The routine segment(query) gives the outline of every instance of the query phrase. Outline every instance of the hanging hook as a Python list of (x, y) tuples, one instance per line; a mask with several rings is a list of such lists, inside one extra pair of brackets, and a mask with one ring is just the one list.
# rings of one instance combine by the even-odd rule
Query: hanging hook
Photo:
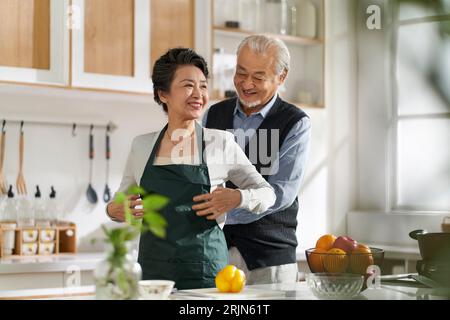
[(75, 137), (76, 137), (76, 127), (77, 127), (76, 123), (73, 123), (72, 130), (72, 136)]
[(106, 133), (109, 134), (111, 129), (110, 126), (110, 124), (107, 124), (106, 129)]
[(6, 120), (3, 120), (2, 127), (2, 133), (5, 133)]
[(23, 133), (23, 129), (24, 121), (21, 121), (20, 124), (20, 133)]
[(92, 134), (94, 127), (94, 126), (92, 123), (90, 126), (90, 134)]

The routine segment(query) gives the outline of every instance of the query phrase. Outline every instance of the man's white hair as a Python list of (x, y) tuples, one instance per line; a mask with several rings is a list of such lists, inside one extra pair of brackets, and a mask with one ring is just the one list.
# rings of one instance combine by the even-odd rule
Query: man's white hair
[(258, 54), (266, 54), (272, 48), (276, 48), (276, 54), (275, 71), (277, 75), (280, 75), (284, 70), (289, 71), (290, 65), (290, 55), (289, 51), (287, 47), (283, 41), (277, 38), (264, 35), (250, 35), (243, 40), (239, 45), (237, 51), (238, 56), (240, 52), (245, 46), (248, 46), (251, 51)]

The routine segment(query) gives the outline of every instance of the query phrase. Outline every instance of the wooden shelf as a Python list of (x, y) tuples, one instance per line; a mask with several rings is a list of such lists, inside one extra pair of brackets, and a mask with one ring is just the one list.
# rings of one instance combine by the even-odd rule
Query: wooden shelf
[[(323, 39), (317, 38), (302, 37), (296, 36), (277, 34), (264, 33), (260, 33), (276, 37), (288, 43), (299, 45), (304, 45), (308, 46), (313, 45), (321, 45), (324, 43)], [(236, 28), (230, 28), (217, 26), (213, 26), (213, 30), (218, 34), (224, 35), (228, 36), (243, 37), (254, 34), (256, 33)]]
[(298, 102), (293, 102), (293, 104), (299, 108), (324, 108), (324, 105), (322, 104), (310, 104)]
[[(67, 222), (63, 222), (55, 226), (41, 227), (42, 226), (27, 227), (19, 228), (21, 227), (12, 228), (6, 227), (0, 223), (0, 258), (7, 256), (26, 256), (49, 255), (56, 255), (62, 253), (76, 253), (76, 225), (73, 223)], [(14, 232), (14, 246), (12, 255), (7, 255), (2, 251), (3, 247), (2, 242), (5, 241), (4, 237), (6, 231), (10, 231)], [(26, 254), (22, 249), (24, 245), (35, 245), (36, 254)], [(31, 231), (38, 232), (35, 240), (31, 241), (25, 240), (24, 233)], [(42, 231), (48, 231), (46, 230), (54, 232), (50, 239), (43, 239)], [(53, 244), (53, 248), (49, 251), (45, 249), (42, 253), (40, 249), (41, 246), (45, 247), (49, 244)]]

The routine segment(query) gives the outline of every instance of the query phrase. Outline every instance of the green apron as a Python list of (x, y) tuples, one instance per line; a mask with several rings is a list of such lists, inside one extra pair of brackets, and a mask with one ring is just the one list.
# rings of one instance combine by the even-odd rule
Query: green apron
[(171, 202), (160, 212), (168, 222), (166, 238), (162, 239), (155, 236), (150, 232), (142, 233), (140, 239), (138, 261), (143, 269), (143, 279), (161, 279), (174, 280), (176, 289), (206, 288), (215, 286), (214, 280), (217, 273), (227, 264), (228, 254), (226, 242), (223, 232), (218, 225), (215, 220), (208, 220), (204, 217), (200, 217), (190, 208), (194, 203), (192, 199), (195, 195), (209, 193), (211, 186), (207, 167), (203, 159), (204, 144), (202, 127), (196, 123), (195, 127), (200, 156), (201, 164), (197, 165), (172, 164), (168, 165), (153, 165), (156, 154), (167, 127), (162, 130), (154, 146), (139, 185), (150, 193), (157, 193), (168, 197)]

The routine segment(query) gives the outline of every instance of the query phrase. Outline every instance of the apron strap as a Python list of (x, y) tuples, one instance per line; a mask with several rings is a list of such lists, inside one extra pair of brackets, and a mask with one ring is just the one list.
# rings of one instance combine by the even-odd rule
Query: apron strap
[[(204, 131), (202, 126), (196, 121), (195, 122), (195, 133), (197, 141), (197, 146), (201, 146), (201, 148), (198, 148), (199, 158), (202, 165), (206, 164), (206, 160), (204, 156), (205, 144), (205, 142), (203, 138)], [(156, 157), (156, 153), (160, 145), (161, 140), (162, 140), (164, 135), (168, 128), (168, 124), (167, 123), (161, 131), (154, 145), (148, 161), (152, 166)]]

